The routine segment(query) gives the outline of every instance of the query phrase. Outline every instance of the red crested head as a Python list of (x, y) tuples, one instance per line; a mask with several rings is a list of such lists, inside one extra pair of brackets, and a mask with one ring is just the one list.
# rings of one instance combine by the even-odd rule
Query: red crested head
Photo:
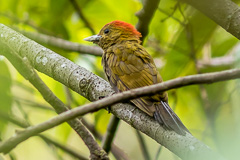
[(130, 41), (138, 43), (141, 43), (140, 37), (142, 37), (141, 33), (136, 30), (134, 26), (128, 23), (122, 21), (116, 20), (117, 21), (113, 21), (105, 25), (100, 31), (98, 35), (94, 35), (85, 39), (86, 41), (90, 41), (97, 44), (104, 49), (104, 50), (113, 45), (119, 43), (126, 41)]
[(107, 26), (109, 26), (122, 30), (122, 31), (135, 36), (138, 38), (142, 37), (141, 33), (137, 31), (133, 25), (122, 21), (116, 20), (114, 21), (113, 21), (105, 25), (104, 27)]

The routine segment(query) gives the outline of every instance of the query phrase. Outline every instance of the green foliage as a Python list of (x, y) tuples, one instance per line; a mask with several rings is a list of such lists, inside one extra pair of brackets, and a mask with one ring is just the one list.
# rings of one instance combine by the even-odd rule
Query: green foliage
[[(0, 102), (1, 102), (0, 106), (0, 110), (1, 114), (8, 114), (10, 112), (12, 104), (12, 97), (11, 90), (12, 82), (10, 73), (8, 67), (3, 59), (4, 59), (1, 55), (0, 58)], [(0, 121), (0, 134), (4, 127), (6, 125), (6, 121)]]

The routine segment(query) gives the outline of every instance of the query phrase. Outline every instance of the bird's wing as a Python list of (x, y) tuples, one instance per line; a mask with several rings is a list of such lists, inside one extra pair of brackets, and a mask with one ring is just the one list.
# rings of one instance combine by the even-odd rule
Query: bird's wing
[[(114, 49), (110, 50), (112, 52), (105, 54), (103, 61), (105, 71), (109, 81), (111, 85), (115, 91), (125, 91), (131, 89), (137, 88), (154, 84), (162, 82), (162, 79), (160, 75), (157, 71), (156, 67), (150, 55), (139, 45), (139, 47), (128, 47), (128, 44), (123, 46), (119, 46)], [(144, 111), (151, 116), (153, 116), (159, 123), (164, 125), (167, 128), (175, 131), (181, 135), (185, 135), (185, 132), (189, 132), (178, 117), (172, 110), (167, 103), (167, 92), (159, 93), (152, 96), (147, 96), (131, 100), (137, 107)]]
[[(125, 91), (131, 89), (137, 88), (154, 84), (161, 82), (163, 81), (155, 66), (151, 57), (147, 52), (141, 45), (137, 46), (131, 46), (126, 45), (122, 46), (119, 46), (113, 49), (111, 53), (107, 53), (104, 60), (105, 62), (104, 69), (110, 83), (115, 91)], [(155, 110), (153, 103), (154, 101), (158, 101), (165, 98), (166, 94), (158, 94), (151, 97), (145, 97), (136, 99), (132, 101), (135, 105), (147, 113), (152, 116)]]

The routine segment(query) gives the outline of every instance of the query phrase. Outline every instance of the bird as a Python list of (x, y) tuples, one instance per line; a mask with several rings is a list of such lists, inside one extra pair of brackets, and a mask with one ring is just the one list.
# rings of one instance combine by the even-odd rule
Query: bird
[[(152, 57), (147, 51), (141, 44), (140, 38), (142, 37), (141, 33), (132, 25), (126, 22), (118, 20), (115, 20), (103, 26), (99, 33), (99, 34), (88, 37), (83, 40), (87, 41), (92, 42), (100, 46), (103, 50), (102, 61), (102, 65), (107, 78), (111, 86), (116, 93), (125, 91), (137, 88), (151, 85), (163, 82), (162, 78), (157, 69)], [(161, 125), (167, 130), (171, 130), (175, 131), (178, 135), (186, 135), (186, 132), (190, 133), (179, 118), (170, 107), (168, 103), (168, 96), (167, 92), (161, 92), (154, 95), (141, 97), (136, 99), (130, 100), (134, 105), (147, 114), (152, 117)]]

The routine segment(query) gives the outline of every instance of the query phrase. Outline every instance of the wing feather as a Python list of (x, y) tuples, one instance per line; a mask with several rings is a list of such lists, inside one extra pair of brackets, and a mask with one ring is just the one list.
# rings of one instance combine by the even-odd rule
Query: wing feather
[[(119, 92), (150, 85), (162, 82), (162, 78), (158, 72), (152, 58), (142, 46), (138, 44), (134, 44), (132, 49), (130, 45), (128, 44), (124, 46), (112, 46), (111, 50), (109, 49), (104, 53), (102, 61), (103, 66), (107, 77), (113, 89), (117, 92)], [(162, 124), (167, 128), (174, 130), (179, 134), (183, 135), (187, 132), (189, 132), (177, 116), (167, 104), (167, 92), (162, 92), (164, 93), (159, 93), (152, 96), (148, 96), (135, 99), (131, 101), (139, 108), (151, 116), (154, 116), (157, 121)], [(136, 45), (139, 45), (137, 50)]]
[[(140, 50), (136, 50), (134, 47), (131, 51), (131, 46), (128, 45), (128, 47), (123, 47), (119, 46), (110, 50), (105, 54), (102, 62), (107, 76), (110, 83), (116, 92), (116, 87), (118, 91), (125, 91), (131, 89), (137, 88), (154, 84), (162, 81), (161, 76), (159, 75), (151, 57), (144, 48), (140, 47)], [(134, 104), (147, 113), (152, 116), (155, 109), (152, 102), (148, 100), (150, 98), (146, 98), (142, 97), (144, 98), (139, 98), (132, 101)]]

